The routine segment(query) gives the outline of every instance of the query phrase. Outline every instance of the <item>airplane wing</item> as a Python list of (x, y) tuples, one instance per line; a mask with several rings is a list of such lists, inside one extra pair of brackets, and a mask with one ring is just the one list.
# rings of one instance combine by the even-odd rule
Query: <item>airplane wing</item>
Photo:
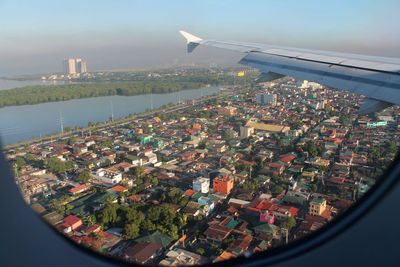
[(378, 111), (394, 104), (400, 105), (400, 58), (389, 58), (325, 51), (296, 48), (263, 44), (213, 40), (205, 40), (184, 31), (179, 31), (187, 39), (187, 48), (189, 53), (193, 51), (197, 46), (202, 45), (211, 46), (240, 52), (246, 54), (238, 63), (260, 69), (261, 74), (257, 80), (261, 82), (273, 80), (285, 76), (290, 76), (315, 82), (334, 88), (345, 90), (354, 93), (365, 95), (368, 99), (359, 110), (359, 114), (366, 114)]

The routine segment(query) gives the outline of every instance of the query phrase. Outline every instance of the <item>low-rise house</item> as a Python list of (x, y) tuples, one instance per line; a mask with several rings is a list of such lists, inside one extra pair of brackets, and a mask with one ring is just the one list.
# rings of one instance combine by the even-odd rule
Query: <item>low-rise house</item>
[(159, 265), (164, 266), (186, 266), (199, 265), (203, 263), (204, 263), (204, 257), (198, 254), (179, 248), (173, 248), (175, 249), (169, 251), (166, 255), (166, 258), (162, 260), (159, 264)]
[(69, 192), (69, 194), (73, 195), (87, 191), (89, 189), (87, 185), (85, 184), (81, 184), (81, 185), (74, 187), (68, 190)]
[(87, 146), (83, 144), (75, 144), (73, 147), (73, 153), (77, 153), (79, 154), (88, 152)]
[(309, 214), (313, 216), (319, 216), (329, 219), (330, 215), (330, 206), (328, 206), (326, 200), (322, 198), (316, 197), (314, 197), (310, 202), (309, 210)]
[(128, 191), (128, 189), (120, 185), (117, 185), (113, 187), (108, 190), (108, 192), (113, 193), (111, 194), (116, 194), (126, 192)]
[(227, 238), (232, 231), (232, 229), (231, 229), (219, 224), (215, 224), (210, 226), (209, 226), (207, 230), (204, 233), (208, 241), (214, 244), (221, 244), (221, 242)]
[(82, 226), (82, 220), (76, 216), (70, 215), (65, 218), (64, 218), (62, 223), (58, 224), (56, 227), (59, 231), (65, 233), (69, 233), (77, 229), (81, 226)]
[(241, 236), (236, 239), (235, 240), (227, 249), (226, 251), (227, 251), (237, 256), (241, 255), (248, 251), (251, 244), (253, 240), (253, 236), (246, 234), (242, 234)]
[(280, 175), (282, 174), (285, 169), (285, 165), (283, 164), (269, 162), (267, 163), (266, 163), (264, 167), (263, 172), (266, 171), (267, 173), (269, 172), (276, 173)]
[(197, 152), (195, 151), (186, 151), (188, 152), (184, 152), (181, 156), (181, 160), (186, 161), (193, 161)]
[(197, 202), (189, 201), (183, 210), (183, 213), (193, 217), (196, 217), (200, 215), (207, 216), (209, 215), (210, 209), (208, 205), (201, 204)]
[(262, 233), (267, 234), (272, 236), (276, 236), (278, 233), (279, 227), (273, 224), (268, 223), (264, 223), (262, 224), (261, 224), (252, 228), (256, 234), (258, 234)]
[(161, 253), (163, 248), (161, 245), (151, 242), (147, 241), (143, 241), (138, 243), (137, 243), (132, 246), (125, 251), (124, 256), (126, 260), (132, 262), (140, 264), (145, 264), (150, 263), (151, 260), (161, 255)]

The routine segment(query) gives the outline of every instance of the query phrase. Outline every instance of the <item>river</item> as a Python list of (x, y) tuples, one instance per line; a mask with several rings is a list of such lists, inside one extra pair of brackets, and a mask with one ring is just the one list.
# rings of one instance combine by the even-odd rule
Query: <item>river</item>
[(61, 119), (64, 127), (67, 126), (75, 127), (77, 125), (87, 127), (89, 121), (98, 122), (103, 122), (108, 120), (113, 112), (114, 119), (125, 117), (132, 113), (141, 113), (150, 108), (152, 103), (153, 108), (157, 108), (169, 103), (177, 103), (179, 99), (184, 100), (199, 98), (203, 96), (211, 95), (219, 92), (219, 87), (210, 87), (206, 88), (189, 90), (165, 94), (161, 94), (129, 96), (111, 96), (72, 100), (60, 102), (54, 102), (31, 105), (5, 107), (0, 109), (0, 133), (2, 144), (9, 144), (38, 138), (47, 134), (51, 134), (56, 132), (60, 132)]

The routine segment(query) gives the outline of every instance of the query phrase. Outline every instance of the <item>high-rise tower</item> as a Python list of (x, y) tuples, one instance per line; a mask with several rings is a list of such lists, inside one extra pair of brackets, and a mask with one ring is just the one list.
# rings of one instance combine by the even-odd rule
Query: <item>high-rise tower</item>
[(75, 59), (73, 58), (69, 58), (65, 60), (64, 61), (64, 73), (67, 74), (75, 74), (76, 72)]
[(86, 62), (84, 61), (80, 58), (77, 58), (75, 59), (76, 63), (76, 72), (79, 73), (85, 73), (86, 71)]
[(64, 70), (63, 70), (65, 74), (69, 74), (86, 73), (87, 71), (86, 66), (86, 62), (84, 61), (80, 58), (69, 58), (65, 60), (64, 60), (63, 64), (64, 66)]

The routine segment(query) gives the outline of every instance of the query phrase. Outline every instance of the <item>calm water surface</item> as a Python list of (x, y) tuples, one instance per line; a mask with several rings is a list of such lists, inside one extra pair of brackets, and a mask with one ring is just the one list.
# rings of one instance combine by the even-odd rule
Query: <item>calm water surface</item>
[(141, 113), (150, 108), (152, 102), (153, 108), (158, 108), (169, 103), (177, 103), (179, 99), (184, 100), (199, 98), (203, 95), (211, 95), (219, 92), (219, 87), (210, 87), (208, 88), (189, 90), (165, 94), (161, 94), (130, 96), (112, 96), (73, 100), (61, 102), (55, 102), (32, 105), (6, 107), (0, 109), (0, 134), (2, 143), (7, 144), (34, 139), (51, 133), (60, 132), (60, 116), (62, 119), (64, 127), (67, 126), (75, 127), (77, 125), (87, 127), (89, 121), (98, 122), (103, 122), (109, 119), (113, 111), (115, 119), (125, 117), (132, 113)]

